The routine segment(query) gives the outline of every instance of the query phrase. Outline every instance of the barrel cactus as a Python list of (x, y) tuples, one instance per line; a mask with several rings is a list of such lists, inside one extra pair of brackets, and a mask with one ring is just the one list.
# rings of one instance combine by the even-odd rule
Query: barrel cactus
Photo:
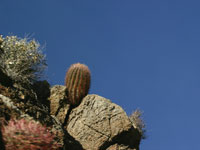
[(46, 126), (42, 126), (40, 123), (33, 120), (19, 119), (21, 120), (11, 119), (6, 126), (6, 124), (3, 124), (1, 131), (2, 131), (3, 139), (5, 144), (6, 150), (56, 150), (60, 148), (61, 147), (60, 143), (59, 145), (55, 139), (54, 133), (53, 135)]
[(78, 63), (71, 65), (66, 74), (65, 80), (65, 84), (67, 89), (68, 95), (68, 99), (71, 104), (75, 106), (79, 105), (81, 101), (88, 93), (90, 86), (91, 77), (89, 68), (85, 65), (83, 64)]

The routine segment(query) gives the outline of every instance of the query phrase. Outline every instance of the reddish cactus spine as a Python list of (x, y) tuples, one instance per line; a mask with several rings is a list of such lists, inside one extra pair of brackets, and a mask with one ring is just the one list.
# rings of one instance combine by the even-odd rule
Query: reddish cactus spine
[(83, 64), (78, 63), (71, 65), (66, 74), (65, 80), (65, 84), (67, 88), (68, 92), (68, 98), (71, 104), (75, 106), (79, 104), (80, 104), (81, 100), (87, 95), (90, 87), (90, 83), (91, 77), (89, 68), (85, 65)]
[(49, 132), (47, 127), (43, 126), (39, 123), (34, 121), (34, 120), (31, 121), (23, 119), (18, 120), (14, 119), (11, 119), (8, 123), (8, 125), (3, 125), (1, 130), (2, 130), (3, 139), (5, 143), (6, 150), (56, 150), (60, 148), (62, 146), (56, 142), (54, 138), (56, 137), (51, 133)]

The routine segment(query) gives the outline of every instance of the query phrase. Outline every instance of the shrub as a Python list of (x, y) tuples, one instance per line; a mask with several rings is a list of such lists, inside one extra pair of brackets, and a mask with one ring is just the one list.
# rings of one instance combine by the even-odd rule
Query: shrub
[(55, 150), (59, 148), (61, 146), (53, 139), (56, 137), (49, 132), (47, 128), (38, 123), (34, 121), (30, 121), (23, 119), (18, 120), (12, 119), (8, 122), (8, 125), (3, 125), (2, 130), (3, 139), (5, 143), (6, 150), (51, 150)]
[(13, 80), (15, 81), (19, 81), (23, 83), (27, 83), (30, 84), (34, 82), (39, 79), (42, 75), (43, 72), (46, 67), (46, 62), (45, 57), (41, 52), (39, 43), (34, 40), (29, 40), (26, 38), (19, 38), (16, 36), (8, 36), (4, 38), (0, 36), (0, 69), (9, 77)]
[(146, 137), (145, 133), (146, 131), (145, 126), (146, 128), (144, 121), (141, 119), (142, 113), (138, 108), (136, 111), (132, 113), (133, 114), (129, 116), (129, 118), (133, 124), (134, 127), (137, 128), (140, 133), (142, 138), (145, 139)]

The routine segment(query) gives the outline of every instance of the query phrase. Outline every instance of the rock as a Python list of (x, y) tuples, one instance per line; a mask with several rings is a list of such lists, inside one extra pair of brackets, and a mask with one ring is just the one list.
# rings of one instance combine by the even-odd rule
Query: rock
[[(29, 120), (33, 120), (38, 121), (43, 125), (48, 127), (51, 131), (57, 138), (58, 143), (62, 145), (63, 146), (63, 150), (67, 149), (69, 147), (73, 150), (78, 150), (82, 149), (82, 147), (74, 138), (70, 136), (59, 121), (54, 115), (50, 115), (49, 111), (36, 99), (20, 99), (19, 95), (19, 91), (17, 91), (17, 90), (0, 86), (0, 120), (4, 120), (8, 121), (12, 118), (16, 118), (19, 119), (23, 118)], [(25, 94), (24, 91), (20, 91), (23, 94)], [(27, 97), (26, 95), (25, 98)]]
[(130, 148), (128, 147), (130, 146), (123, 145), (116, 144), (112, 145), (105, 150), (137, 150), (140, 148), (132, 148), (134, 149)]
[[(135, 128), (129, 118), (121, 107), (113, 103), (109, 100), (97, 95), (88, 95), (84, 98), (79, 106), (75, 107), (71, 106), (67, 98), (67, 94), (65, 86), (55, 85), (51, 89), (49, 100), (50, 106), (45, 105), (39, 100), (38, 93), (34, 93), (35, 90), (26, 89), (22, 87), (15, 86), (11, 87), (6, 87), (0, 84), (0, 120), (6, 119), (7, 121), (11, 118), (26, 118), (24, 119), (39, 121), (43, 125), (47, 126), (54, 134), (57, 138), (58, 143), (62, 144), (64, 150), (68, 149), (73, 150), (139, 150), (139, 146), (141, 138), (141, 135), (137, 128)], [(50, 87), (44, 86), (40, 86), (40, 88), (48, 88)]]
[(69, 114), (70, 109), (70, 105), (67, 99), (66, 88), (65, 86), (56, 85), (51, 88), (51, 96), (49, 97), (50, 103), (50, 112), (53, 116), (54, 114), (58, 120), (63, 124), (65, 123), (67, 118), (67, 114)]
[(80, 142), (84, 149), (91, 150), (97, 150), (114, 149), (118, 150), (121, 144), (121, 147), (126, 147), (125, 149), (129, 150), (133, 150), (134, 148), (138, 147), (140, 139), (141, 138), (138, 131), (132, 125), (128, 117), (124, 111), (121, 107), (113, 103), (109, 100), (104, 98), (97, 95), (87, 95), (82, 101), (80, 105), (72, 110), (69, 115), (69, 118), (66, 125), (64, 127), (70, 135)]
[[(31, 116), (28, 114), (24, 112), (15, 105), (15, 102), (14, 102), (9, 98), (0, 94), (0, 117), (2, 121), (4, 119), (8, 121), (9, 120), (12, 118), (16, 118), (21, 119), (19, 118), (24, 118), (28, 120), (36, 120), (40, 122), (42, 124), (48, 127), (50, 127), (52, 132), (58, 137), (59, 137), (58, 140), (60, 140), (59, 143), (64, 144), (63, 142), (64, 138), (63, 140), (64, 135), (63, 130), (61, 126), (58, 122), (51, 117), (51, 116), (44, 112), (39, 112), (39, 110), (38, 108), (38, 113), (35, 114), (35, 116)], [(41, 118), (37, 118), (38, 114), (40, 114), (41, 113), (43, 117), (44, 116), (41, 120)]]

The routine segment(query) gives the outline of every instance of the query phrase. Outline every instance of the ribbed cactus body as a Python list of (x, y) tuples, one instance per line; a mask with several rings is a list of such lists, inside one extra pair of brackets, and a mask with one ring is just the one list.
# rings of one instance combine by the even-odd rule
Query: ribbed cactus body
[(90, 87), (90, 83), (91, 77), (89, 68), (85, 65), (83, 64), (77, 63), (72, 65), (71, 65), (66, 74), (65, 83), (66, 87), (68, 91), (68, 98), (71, 104), (76, 106), (76, 105), (80, 104), (81, 100), (87, 95)]

